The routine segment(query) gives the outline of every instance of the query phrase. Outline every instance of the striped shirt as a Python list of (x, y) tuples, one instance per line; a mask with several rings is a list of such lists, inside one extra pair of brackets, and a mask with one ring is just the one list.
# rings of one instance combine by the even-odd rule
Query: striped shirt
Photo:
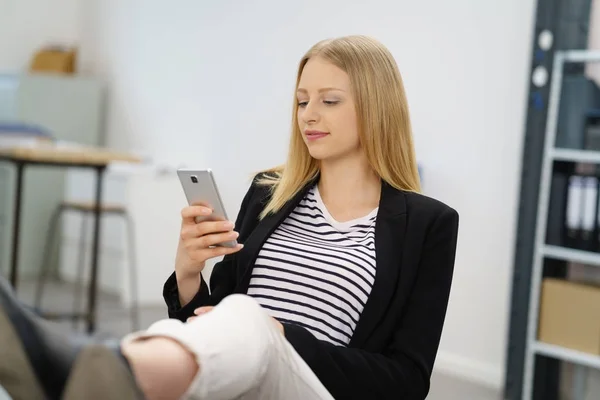
[(289, 216), (282, 222), (265, 242), (257, 257), (249, 285), (248, 294), (253, 297), (276, 319), (305, 327), (319, 339), (328, 341), (336, 345), (345, 346), (349, 343), (374, 283), (376, 265), (374, 235), (377, 209), (361, 218), (345, 222), (338, 222), (328, 212), (315, 185), (308, 193)]

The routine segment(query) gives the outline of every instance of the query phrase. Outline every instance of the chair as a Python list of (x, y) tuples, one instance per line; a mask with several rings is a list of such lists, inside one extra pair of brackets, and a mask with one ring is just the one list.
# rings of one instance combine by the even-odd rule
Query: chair
[[(51, 319), (60, 318), (68, 318), (73, 320), (74, 325), (77, 320), (85, 315), (77, 312), (77, 308), (80, 303), (81, 290), (85, 260), (85, 248), (87, 232), (88, 216), (93, 216), (96, 205), (92, 202), (63, 202), (57, 208), (52, 215), (47, 233), (43, 257), (34, 300), (34, 307), (44, 317)], [(58, 223), (64, 211), (72, 211), (82, 214), (81, 233), (75, 282), (75, 289), (72, 314), (56, 314), (44, 313), (41, 309), (41, 302), (45, 286), (51, 272), (52, 262), (49, 262), (60, 236), (57, 231)], [(131, 324), (134, 331), (139, 330), (139, 307), (137, 281), (137, 269), (134, 246), (135, 242), (133, 221), (125, 207), (117, 204), (101, 204), (101, 216), (108, 215), (115, 215), (120, 216), (125, 220), (128, 238), (127, 252), (129, 256), (128, 264), (129, 272), (129, 280), (132, 300), (130, 311)]]

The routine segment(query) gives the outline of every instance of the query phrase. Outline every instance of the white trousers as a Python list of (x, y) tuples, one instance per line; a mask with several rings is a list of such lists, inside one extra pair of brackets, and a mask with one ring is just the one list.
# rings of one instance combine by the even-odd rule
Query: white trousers
[(187, 323), (172, 319), (165, 319), (154, 323), (145, 331), (131, 334), (122, 339), (126, 341), (158, 336), (168, 337), (176, 340), (194, 354), (200, 367), (198, 373), (182, 399), (187, 400), (230, 400), (234, 399), (253, 400), (320, 400), (333, 398), (304, 361), (280, 332), (267, 313), (253, 298), (240, 294), (234, 294), (225, 298), (211, 311)]

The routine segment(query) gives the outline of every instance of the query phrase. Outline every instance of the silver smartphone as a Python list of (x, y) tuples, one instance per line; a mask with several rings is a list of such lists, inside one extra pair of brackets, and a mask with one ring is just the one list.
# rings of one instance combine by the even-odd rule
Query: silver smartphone
[[(207, 220), (228, 220), (224, 205), (218, 190), (215, 178), (211, 169), (178, 169), (177, 173), (189, 205), (204, 205), (214, 209), (211, 215), (195, 218), (197, 223)], [(231, 247), (235, 247), (237, 243), (236, 239), (218, 244), (218, 246)]]

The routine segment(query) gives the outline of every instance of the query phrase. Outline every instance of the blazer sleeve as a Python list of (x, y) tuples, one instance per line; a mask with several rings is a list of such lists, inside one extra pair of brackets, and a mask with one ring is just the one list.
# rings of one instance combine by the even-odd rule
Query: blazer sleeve
[(425, 240), (422, 257), (412, 293), (408, 300), (407, 309), (397, 325), (393, 339), (388, 347), (381, 353), (372, 353), (365, 350), (341, 347), (319, 340), (303, 327), (290, 324), (284, 324), (285, 335), (287, 339), (315, 373), (335, 399), (356, 399), (360, 398), (418, 400), (425, 399), (429, 390), (430, 377), (438, 347), (446, 312), (453, 273), (458, 231), (458, 215), (454, 209), (447, 208), (437, 217)]
[[(180, 303), (175, 271), (170, 275), (163, 286), (163, 297), (167, 306), (169, 318), (179, 319), (184, 322), (190, 317), (194, 315), (193, 311), (199, 307), (218, 304), (221, 300), (234, 291), (236, 284), (236, 254), (234, 253), (223, 257), (222, 261), (218, 262), (214, 265), (210, 281), (211, 283), (211, 288), (210, 292), (202, 273), (200, 274), (201, 280), (199, 289), (197, 293), (190, 302), (183, 306)], [(235, 229), (239, 231), (244, 222), (250, 201), (255, 191), (257, 178), (255, 177), (254, 181), (244, 197), (235, 222)], [(241, 233), (240, 240), (243, 240)]]

